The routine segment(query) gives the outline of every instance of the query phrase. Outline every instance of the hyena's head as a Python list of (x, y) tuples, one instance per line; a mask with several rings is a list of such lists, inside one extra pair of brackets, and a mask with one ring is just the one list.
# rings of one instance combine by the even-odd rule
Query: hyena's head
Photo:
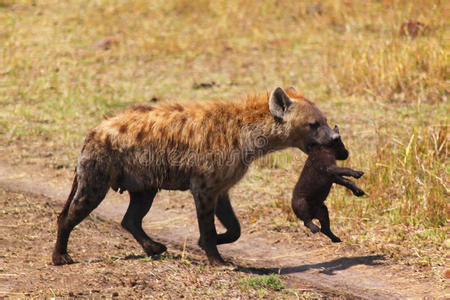
[(282, 88), (278, 87), (272, 91), (269, 100), (269, 109), (276, 119), (284, 124), (289, 131), (288, 144), (293, 147), (297, 147), (307, 154), (313, 145), (331, 146), (340, 137), (339, 133), (332, 130), (329, 126), (325, 117), (315, 104), (300, 96), (296, 96), (295, 92), (291, 87), (287, 94)]

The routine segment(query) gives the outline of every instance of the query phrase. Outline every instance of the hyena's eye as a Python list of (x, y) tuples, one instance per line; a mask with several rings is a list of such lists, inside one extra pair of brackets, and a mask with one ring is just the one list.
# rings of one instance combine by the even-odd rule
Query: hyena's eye
[(312, 130), (314, 130), (318, 129), (320, 125), (319, 122), (313, 122), (315, 123), (310, 123), (309, 125)]

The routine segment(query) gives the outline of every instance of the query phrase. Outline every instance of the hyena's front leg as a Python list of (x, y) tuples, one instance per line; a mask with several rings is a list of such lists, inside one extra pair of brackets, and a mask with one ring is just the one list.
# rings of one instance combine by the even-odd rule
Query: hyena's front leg
[(148, 212), (151, 207), (154, 198), (157, 192), (157, 188), (142, 192), (130, 192), (130, 201), (129, 206), (121, 224), (127, 231), (129, 231), (142, 247), (148, 256), (156, 255), (162, 253), (167, 250), (166, 246), (160, 243), (153, 241), (145, 232), (142, 227), (142, 220)]
[(240, 237), (241, 231), (239, 222), (235, 214), (231, 205), (229, 196), (227, 192), (219, 195), (215, 213), (218, 218), (227, 230), (226, 233), (218, 234), (217, 239), (217, 244), (222, 244), (231, 243), (235, 241)]
[(220, 255), (217, 248), (217, 234), (214, 222), (214, 214), (217, 201), (217, 196), (203, 189), (192, 185), (191, 189), (195, 202), (200, 235), (199, 245), (202, 247), (206, 254), (211, 265), (224, 265), (225, 262)]

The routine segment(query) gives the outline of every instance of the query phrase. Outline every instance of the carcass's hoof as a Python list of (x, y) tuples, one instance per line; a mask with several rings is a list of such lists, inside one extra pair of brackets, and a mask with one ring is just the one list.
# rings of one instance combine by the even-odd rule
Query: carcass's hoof
[(355, 171), (355, 173), (353, 175), (354, 178), (358, 179), (364, 175), (364, 172), (360, 171)]
[(354, 195), (358, 197), (360, 197), (366, 194), (365, 193), (363, 190), (357, 189), (356, 191), (355, 189)]
[(310, 222), (306, 224), (305, 224), (311, 231), (311, 232), (315, 234), (321, 231), (321, 230), (318, 226), (311, 222)]

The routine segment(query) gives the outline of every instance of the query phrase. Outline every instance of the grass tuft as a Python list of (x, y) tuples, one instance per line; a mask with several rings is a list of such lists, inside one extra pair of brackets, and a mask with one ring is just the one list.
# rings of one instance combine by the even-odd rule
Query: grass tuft
[(446, 161), (448, 154), (448, 125), (437, 125), (428, 130), (414, 128), (410, 133), (410, 137), (406, 143), (391, 140), (390, 135), (381, 135), (375, 156), (370, 162), (369, 170), (367, 177), (369, 200), (365, 202), (364, 211), (380, 215), (386, 214), (394, 223), (399, 223), (416, 225), (420, 223), (426, 226), (437, 227), (443, 226), (446, 220), (447, 212), (447, 205), (445, 199), (448, 194), (447, 180), (448, 168)]
[(245, 288), (250, 287), (256, 289), (269, 289), (275, 291), (280, 291), (284, 289), (285, 287), (283, 283), (280, 279), (278, 275), (274, 274), (270, 274), (272, 275), (268, 275), (252, 277), (243, 279), (240, 282), (241, 286), (245, 289)]

